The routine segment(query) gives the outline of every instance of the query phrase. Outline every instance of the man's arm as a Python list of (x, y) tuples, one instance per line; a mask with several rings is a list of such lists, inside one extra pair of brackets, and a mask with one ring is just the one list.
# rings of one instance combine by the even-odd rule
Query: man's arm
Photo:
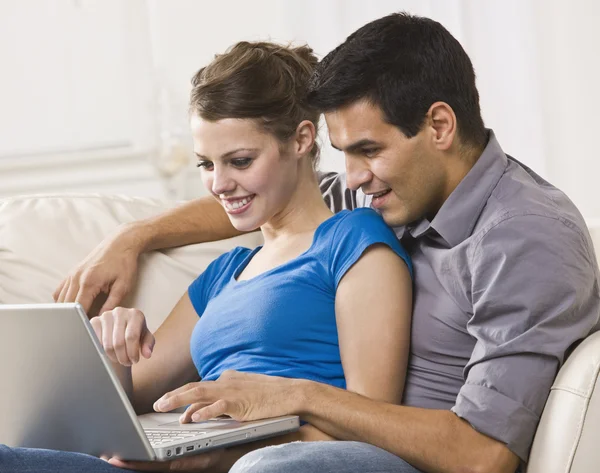
[[(178, 206), (157, 216), (120, 226), (113, 234), (107, 237), (79, 264), (70, 273), (59, 285), (52, 296), (56, 302), (79, 302), (89, 314), (93, 303), (100, 294), (107, 294), (107, 299), (98, 313), (115, 308), (132, 289), (136, 279), (138, 257), (144, 252), (160, 249), (218, 240), (233, 237), (240, 234), (231, 224), (221, 205), (213, 197), (203, 197)], [(334, 212), (363, 205), (357, 193), (347, 189), (344, 174), (319, 173), (320, 188), (325, 200)]]
[(229, 238), (242, 234), (233, 227), (222, 206), (212, 197), (204, 197), (183, 204), (156, 216), (130, 224), (132, 239), (137, 239), (140, 251), (143, 252), (218, 240)]
[(480, 433), (450, 411), (406, 407), (375, 401), (365, 397), (313, 382), (305, 384), (299, 396), (299, 403), (296, 409), (303, 419), (319, 429), (339, 439), (366, 442), (384, 449), (400, 457), (422, 471), (436, 473), (512, 473), (517, 469), (519, 458), (503, 444)]
[(163, 411), (200, 401), (209, 407), (199, 409), (197, 421), (226, 413), (239, 420), (250, 420), (289, 414), (300, 415), (312, 425), (335, 438), (368, 442), (396, 454), (423, 471), (440, 472), (514, 472), (520, 459), (525, 461), (553, 380), (570, 347), (598, 327), (600, 296), (598, 285), (598, 271), (588, 239), (569, 222), (556, 218), (526, 214), (508, 217), (492, 226), (473, 247), (468, 266), (473, 312), (466, 328), (477, 342), (465, 370), (466, 379), (452, 411), (422, 409), (377, 402), (353, 393), (308, 381), (226, 372), (217, 382), (209, 382), (165, 396), (154, 407)]
[(176, 207), (154, 217), (123, 225), (113, 234), (104, 239), (60, 284), (53, 296), (56, 302), (79, 302), (88, 313), (96, 297), (103, 293), (109, 295), (99, 313), (115, 308), (132, 289), (136, 276), (138, 259), (141, 253), (155, 249), (166, 248), (227, 238), (241, 234), (231, 224), (221, 205), (211, 197), (204, 197)]
[(371, 399), (352, 392), (312, 381), (237, 372), (225, 371), (218, 380), (190, 384), (164, 396), (155, 403), (155, 411), (164, 412), (198, 402), (207, 406), (196, 411), (192, 405), (184, 416), (190, 416), (190, 410), (195, 410), (194, 421), (201, 421), (225, 414), (239, 421), (255, 420), (293, 414), (300, 416), (319, 431), (338, 439), (366, 442), (386, 450), (402, 458), (424, 472), (443, 473), (514, 473), (520, 460), (505, 445), (478, 432), (450, 411), (426, 409), (395, 405)]

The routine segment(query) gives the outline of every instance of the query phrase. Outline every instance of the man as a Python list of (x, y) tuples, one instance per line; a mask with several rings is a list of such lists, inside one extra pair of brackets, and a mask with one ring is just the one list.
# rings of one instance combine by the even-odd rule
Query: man
[[(355, 442), (294, 443), (255, 451), (237, 462), (231, 471), (343, 471), (513, 472), (527, 460), (535, 429), (556, 372), (574, 344), (598, 328), (599, 301), (598, 270), (591, 241), (581, 215), (565, 195), (523, 165), (504, 154), (492, 131), (483, 128), (472, 63), (458, 42), (438, 22), (404, 14), (393, 14), (365, 25), (322, 60), (314, 76), (309, 99), (325, 115), (332, 144), (346, 155), (347, 176), (324, 175), (320, 185), (333, 210), (372, 205), (396, 232), (413, 259), (415, 281), (411, 353), (402, 406), (391, 405), (309, 381), (227, 372), (216, 382), (193, 383), (155, 404), (159, 411), (198, 402), (208, 406), (197, 412), (203, 418), (225, 413), (242, 420), (294, 413), (332, 437)], [(206, 199), (190, 203), (155, 219), (132, 224), (102, 245), (64, 281), (54, 297), (60, 301), (79, 300), (87, 309), (100, 292), (110, 293), (103, 310), (114, 307), (132, 286), (137, 258), (142, 251), (235, 235), (218, 204)]]

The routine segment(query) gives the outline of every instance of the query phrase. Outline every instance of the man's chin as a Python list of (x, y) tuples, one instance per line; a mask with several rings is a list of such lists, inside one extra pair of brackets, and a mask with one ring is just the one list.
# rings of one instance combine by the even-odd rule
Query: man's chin
[(387, 225), (391, 227), (398, 227), (403, 226), (409, 223), (407, 216), (399, 212), (387, 209), (382, 209), (377, 211), (381, 216)]
[(397, 216), (389, 215), (385, 212), (380, 213), (380, 214), (384, 220), (387, 225), (391, 227), (395, 227), (402, 226), (403, 224), (399, 218)]

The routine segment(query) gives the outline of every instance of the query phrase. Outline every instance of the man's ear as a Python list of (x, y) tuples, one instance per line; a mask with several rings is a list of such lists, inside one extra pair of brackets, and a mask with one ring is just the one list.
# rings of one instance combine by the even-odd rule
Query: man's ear
[(293, 145), (295, 154), (299, 157), (303, 157), (311, 151), (315, 145), (316, 133), (315, 125), (310, 120), (304, 120), (297, 127)]
[(446, 102), (435, 102), (428, 110), (426, 119), (430, 128), (434, 145), (438, 150), (447, 151), (452, 145), (454, 141), (457, 129), (457, 121), (453, 110)]

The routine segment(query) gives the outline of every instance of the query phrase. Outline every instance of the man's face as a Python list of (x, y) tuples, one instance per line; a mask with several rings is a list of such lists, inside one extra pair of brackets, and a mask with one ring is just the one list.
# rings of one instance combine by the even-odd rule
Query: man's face
[(355, 189), (360, 188), (366, 194), (373, 196), (373, 207), (379, 211), (388, 225), (393, 226), (404, 225), (435, 213), (443, 202), (445, 171), (440, 155), (430, 143), (430, 133), (426, 127), (413, 137), (408, 139), (397, 127), (385, 122), (381, 109), (365, 100), (361, 100), (325, 115), (332, 145), (345, 153), (348, 188)]

